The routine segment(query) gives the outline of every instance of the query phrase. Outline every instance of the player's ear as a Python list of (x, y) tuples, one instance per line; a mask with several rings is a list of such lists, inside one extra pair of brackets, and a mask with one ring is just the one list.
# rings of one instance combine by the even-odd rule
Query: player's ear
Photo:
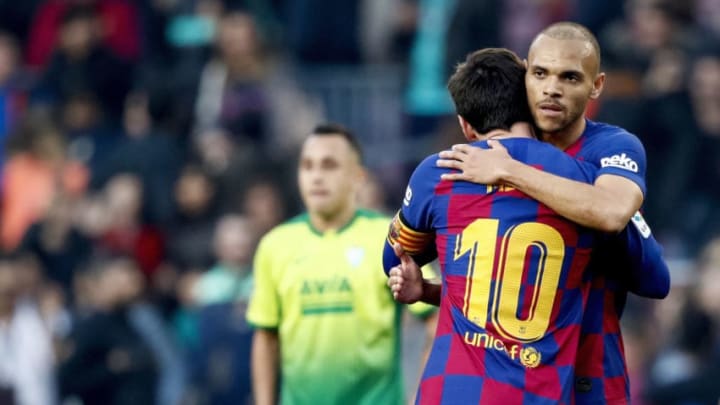
[(458, 121), (465, 138), (470, 142), (476, 140), (476, 136), (475, 132), (473, 128), (462, 116), (458, 115), (457, 114)]
[(369, 175), (367, 169), (363, 166), (359, 164), (358, 165), (355, 172), (356, 176), (356, 180), (359, 184), (363, 184), (363, 185), (368, 181)]
[(593, 82), (593, 89), (591, 90), (590, 97), (591, 99), (595, 99), (599, 98), (602, 92), (604, 85), (605, 78), (606, 76), (604, 72), (600, 72), (595, 78)]
[(523, 59), (523, 65), (526, 70), (528, 69), (528, 61), (527, 59)]

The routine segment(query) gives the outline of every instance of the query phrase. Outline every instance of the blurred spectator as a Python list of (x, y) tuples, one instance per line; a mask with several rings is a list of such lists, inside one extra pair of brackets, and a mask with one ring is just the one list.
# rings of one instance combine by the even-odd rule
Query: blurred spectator
[(194, 381), (197, 389), (209, 404), (251, 404), (250, 368), (250, 350), (253, 332), (244, 319), (245, 311), (252, 287), (252, 277), (251, 266), (254, 243), (257, 239), (251, 224), (246, 218), (235, 215), (227, 215), (219, 219), (214, 239), (217, 264), (208, 272), (202, 275), (194, 285), (194, 302), (197, 306), (198, 345), (194, 362)]
[(27, 88), (23, 88), (24, 84), (20, 75), (20, 67), (18, 57), (18, 45), (15, 39), (10, 34), (0, 31), (0, 168), (5, 160), (5, 144), (8, 137), (12, 132), (24, 113), (26, 102), (26, 94)]
[(171, 265), (181, 273), (189, 271), (206, 271), (213, 262), (212, 240), (215, 224), (215, 196), (216, 198), (215, 187), (211, 179), (200, 167), (189, 165), (184, 168), (175, 184), (174, 192), (175, 204), (177, 208), (175, 217), (168, 227), (167, 258)]
[(501, 14), (501, 34), (502, 42), (505, 46), (523, 56), (527, 56), (526, 54), (535, 35), (545, 27), (555, 22), (566, 20), (570, 12), (569, 7), (570, 2), (562, 0), (541, 0), (530, 2), (519, 0), (512, 0), (503, 2), (503, 11)]
[(136, 264), (129, 257), (111, 262), (110, 266), (118, 267), (113, 271), (119, 271), (124, 280), (117, 280), (126, 287), (127, 294), (128, 310), (127, 314), (129, 323), (143, 340), (151, 352), (158, 372), (158, 384), (155, 403), (160, 404), (179, 404), (184, 391), (185, 383), (185, 369), (178, 346), (166, 326), (163, 319), (157, 309), (141, 298), (141, 293), (144, 287), (143, 279)]
[(707, 30), (716, 37), (720, 37), (720, 3), (714, 0), (697, 0), (696, 15), (697, 21)]
[(107, 207), (106, 215), (111, 219), (101, 237), (99, 244), (100, 248), (112, 254), (123, 254), (134, 258), (145, 275), (150, 278), (155, 274), (164, 257), (164, 236), (157, 227), (145, 223), (142, 218), (142, 211), (143, 190), (141, 181), (135, 175), (125, 174), (119, 174), (110, 179), (105, 187), (104, 196)]
[[(667, 158), (660, 161), (661, 165), (668, 166), (663, 170), (676, 177), (665, 177), (661, 182), (661, 187), (669, 187), (672, 192), (678, 189), (677, 184), (685, 187), (676, 195), (661, 195), (674, 204), (667, 206), (666, 210), (658, 214), (673, 217), (670, 213), (679, 211), (687, 213), (681, 218), (676, 218), (669, 228), (680, 234), (682, 239), (686, 242), (689, 253), (694, 254), (707, 241), (720, 232), (720, 215), (715, 208), (720, 204), (720, 192), (716, 186), (720, 180), (720, 120), (717, 113), (720, 109), (720, 53), (702, 55), (690, 68), (689, 100), (679, 101), (659, 112), (666, 114), (666, 118), (660, 118), (668, 124), (665, 128), (674, 128), (675, 132), (670, 134), (677, 146), (667, 150)], [(686, 118), (680, 122), (676, 116), (684, 113)], [(677, 177), (682, 172), (683, 177)]]
[(110, 225), (111, 219), (108, 215), (108, 206), (102, 193), (90, 193), (85, 195), (77, 201), (76, 221), (77, 227), (81, 234), (92, 241), (94, 248), (96, 248), (99, 241)]
[(235, 138), (246, 139), (256, 144), (261, 144), (267, 136), (267, 123), (268, 97), (264, 88), (263, 81), (266, 71), (254, 21), (250, 15), (241, 12), (233, 11), (223, 16), (219, 23), (216, 42), (217, 50), (217, 57), (210, 60), (203, 69), (199, 84), (195, 116), (197, 129), (216, 127), (224, 128)]
[(56, 196), (42, 219), (31, 226), (25, 235), (20, 246), (22, 250), (31, 252), (37, 256), (45, 271), (44, 276), (50, 281), (58, 283), (66, 293), (70, 292), (74, 273), (82, 266), (92, 252), (91, 241), (82, 234), (75, 225), (77, 208), (71, 199), (61, 196)]
[(618, 20), (608, 25), (606, 29), (598, 35), (603, 51), (603, 63), (608, 66), (629, 68), (639, 72), (648, 68), (655, 52), (664, 49), (672, 48), (686, 51), (695, 49), (703, 43), (696, 29), (690, 23), (692, 12), (692, 2), (681, 3), (670, 0), (627, 0), (626, 5), (626, 18)]
[(235, 143), (227, 131), (210, 129), (199, 133), (195, 140), (195, 144), (198, 156), (203, 169), (211, 178), (216, 187), (217, 200), (221, 211), (236, 209), (236, 201), (250, 180), (252, 175), (260, 165), (261, 154), (253, 145)]
[(130, 312), (132, 303), (136, 301), (142, 289), (141, 278), (125, 258), (106, 262), (102, 261), (95, 264), (88, 280), (92, 293), (93, 314), (78, 323), (65, 345), (67, 353), (59, 369), (60, 391), (63, 399), (76, 398), (86, 405), (101, 404), (150, 404), (156, 402), (158, 370), (153, 348), (134, 324)]
[(232, 301), (242, 298), (248, 299), (252, 286), (252, 279), (251, 266), (254, 249), (258, 236), (254, 231), (251, 223), (245, 217), (234, 215), (225, 215), (218, 220), (213, 241), (214, 249), (217, 260), (215, 265), (206, 273), (202, 275), (195, 286), (194, 294), (196, 302), (201, 306)]
[(259, 176), (249, 182), (242, 196), (241, 207), (241, 212), (247, 217), (251, 224), (254, 233), (259, 236), (264, 234), (284, 220), (286, 217), (286, 208), (285, 199), (281, 188), (277, 181), (267, 177)]
[(676, 362), (671, 364), (658, 364), (665, 367), (658, 370), (659, 375), (648, 391), (647, 398), (655, 404), (717, 404), (720, 399), (720, 387), (717, 383), (720, 379), (720, 327), (720, 306), (717, 298), (720, 293), (720, 239), (715, 239), (705, 246), (697, 262), (699, 277), (697, 285), (697, 305), (693, 310), (694, 316), (690, 313), (681, 314), (679, 320), (682, 324), (676, 330), (686, 337), (684, 349), (685, 357), (676, 358)]
[(149, 108), (147, 95), (143, 93), (132, 93), (126, 100), (123, 122), (125, 135), (102, 162), (98, 163), (96, 171), (92, 175), (92, 182), (95, 187), (103, 186), (111, 177), (121, 173), (133, 174), (141, 180), (143, 191), (142, 211), (145, 219), (154, 224), (165, 224), (171, 219), (174, 210), (172, 198), (172, 189), (182, 164), (183, 155), (175, 139), (167, 134), (159, 133), (155, 127)]
[(452, 15), (452, 19), (448, 28), (446, 58), (444, 77), (449, 77), (454, 70), (456, 64), (464, 61), (468, 53), (484, 47), (498, 47), (501, 42), (500, 38), (502, 3), (491, 0), (458, 0)]
[(360, 29), (361, 24), (360, 13), (361, 0), (347, 0), (340, 2), (329, 0), (294, 0), (281, 2), (283, 7), (282, 12), (286, 26), (285, 36), (290, 52), (299, 64), (356, 64), (361, 62)]
[(252, 405), (250, 362), (250, 352), (252, 340), (252, 329), (244, 319), (247, 306), (247, 298), (235, 301), (211, 304), (198, 309), (197, 323), (199, 332), (198, 341), (198, 350), (196, 359), (197, 375), (196, 381), (199, 397), (205, 403), (215, 405)]
[(201, 71), (211, 52), (211, 46), (217, 30), (217, 20), (222, 9), (219, 0), (158, 0), (150, 2), (143, 2), (142, 10), (145, 28), (143, 32), (149, 37), (143, 60), (138, 67), (135, 86), (147, 90), (150, 108), (156, 125), (162, 130), (179, 136), (183, 141), (187, 140), (193, 123), (194, 103)]
[(18, 150), (12, 154), (4, 169), (0, 183), (3, 187), (2, 202), (2, 217), (0, 221), (1, 241), (2, 247), (9, 251), (17, 247), (30, 225), (41, 218), (57, 193), (61, 192), (68, 195), (79, 195), (85, 188), (88, 176), (85, 168), (79, 164), (66, 159), (63, 141), (55, 129), (38, 125), (38, 127), (28, 126), (20, 131)]
[(19, 272), (11, 258), (3, 257), (0, 261), (0, 403), (24, 405), (45, 404), (53, 404), (55, 399), (53, 371), (54, 359), (50, 335), (45, 326), (38, 310), (36, 302), (29, 300), (20, 300)]
[(38, 68), (47, 65), (59, 36), (62, 42), (63, 23), (73, 8), (80, 7), (86, 7), (97, 13), (100, 36), (105, 45), (110, 47), (116, 54), (128, 60), (134, 60), (140, 55), (140, 36), (137, 12), (132, 3), (126, 0), (47, 0), (38, 7), (30, 28), (30, 35), (27, 45), (27, 62), (32, 67)]
[(200, 134), (219, 129), (229, 134), (232, 142), (242, 149), (255, 149), (255, 160), (270, 158), (273, 162), (286, 163), (288, 156), (294, 156), (295, 151), (306, 132), (319, 117), (318, 108), (298, 91), (289, 73), (272, 64), (266, 49), (258, 36), (255, 20), (248, 14), (232, 9), (220, 19), (215, 43), (216, 55), (205, 64), (200, 75), (195, 104), (195, 132)]
[(38, 85), (36, 97), (40, 100), (52, 102), (63, 101), (73, 94), (79, 92), (88, 92), (97, 95), (104, 113), (111, 119), (117, 119), (121, 114), (123, 102), (128, 91), (132, 75), (129, 64), (123, 62), (102, 46), (97, 20), (98, 16), (91, 6), (73, 6), (63, 13), (56, 50)]
[(99, 101), (92, 92), (73, 92), (59, 106), (59, 122), (68, 143), (68, 155), (74, 159), (86, 164), (92, 176), (113, 152), (114, 148), (118, 145), (121, 139), (121, 133), (111, 124), (106, 120)]
[(385, 63), (406, 63), (410, 46), (416, 31), (418, 15), (418, 6), (416, 0), (363, 0), (361, 4), (361, 38), (363, 60), (370, 64)]

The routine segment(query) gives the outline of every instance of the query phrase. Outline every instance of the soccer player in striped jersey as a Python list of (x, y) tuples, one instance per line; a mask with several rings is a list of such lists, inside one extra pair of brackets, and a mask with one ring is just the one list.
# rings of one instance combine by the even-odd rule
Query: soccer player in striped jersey
[(625, 404), (629, 402), (629, 385), (619, 321), (628, 291), (647, 297), (662, 298), (669, 292), (669, 272), (661, 256), (661, 249), (639, 211), (645, 194), (645, 151), (636, 137), (621, 128), (588, 120), (583, 116), (589, 100), (598, 98), (602, 92), (605, 76), (600, 70), (600, 49), (592, 33), (578, 24), (564, 22), (549, 26), (535, 38), (530, 48), (527, 63), (526, 83), (530, 108), (542, 139), (577, 158), (595, 164), (599, 169), (595, 182), (590, 185), (542, 172), (512, 158), (501, 144), (491, 143), (490, 151), (456, 144), (451, 151), (442, 153), (437, 165), (462, 171), (445, 176), (445, 180), (462, 180), (485, 184), (501, 184), (516, 188), (542, 202), (563, 216), (585, 226), (605, 232), (596, 248), (589, 268), (593, 271), (592, 286), (584, 318), (576, 374), (575, 398), (577, 404)]
[[(595, 233), (564, 218), (517, 189), (460, 182), (441, 181), (441, 176), (450, 170), (436, 167), (437, 153), (423, 160), (411, 177), (401, 209), (393, 220), (386, 243), (384, 261), (386, 272), (397, 263), (391, 245), (400, 244), (408, 254), (421, 256), (431, 250), (437, 253), (442, 272), (442, 295), (440, 299), (440, 315), (434, 343), (416, 396), (419, 404), (570, 404), (581, 321), (589, 287), (584, 278)], [(596, 167), (570, 157), (548, 144), (535, 139), (531, 131), (523, 81), (525, 69), (517, 56), (506, 49), (485, 49), (472, 53), (457, 69), (448, 84), (465, 138), (484, 148), (488, 139), (500, 140), (515, 158), (546, 171), (578, 181), (592, 183)]]

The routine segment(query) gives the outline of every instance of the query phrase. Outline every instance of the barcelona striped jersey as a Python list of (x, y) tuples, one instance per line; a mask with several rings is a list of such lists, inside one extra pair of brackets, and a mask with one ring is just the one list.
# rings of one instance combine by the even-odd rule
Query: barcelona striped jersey
[[(585, 271), (595, 239), (594, 233), (561, 217), (541, 203), (510, 187), (441, 181), (440, 176), (450, 170), (436, 166), (437, 155), (432, 155), (420, 164), (411, 177), (402, 206), (391, 225), (385, 250), (396, 240), (411, 254), (418, 254), (429, 248), (436, 249), (442, 273), (442, 294), (436, 338), (417, 393), (417, 402), (421, 404), (547, 404), (572, 403), (577, 351), (583, 313), (589, 290)], [(513, 138), (501, 141), (513, 158), (550, 173), (586, 183), (594, 182), (596, 168), (592, 165), (575, 160), (552, 146), (533, 139)], [(476, 146), (487, 147), (485, 142), (476, 142)]]
[[(576, 374), (575, 397), (577, 404), (626, 404), (630, 402), (630, 389), (620, 325), (620, 319), (629, 287), (627, 275), (640, 272), (644, 283), (658, 283), (657, 276), (666, 278), (664, 285), (669, 283), (667, 267), (661, 257), (661, 250), (639, 212), (624, 231), (616, 236), (607, 235), (599, 239), (588, 269), (591, 279), (591, 285), (581, 333)], [(645, 193), (645, 180), (646, 160), (644, 148), (637, 138), (623, 129), (615, 126), (586, 120), (586, 129), (579, 139), (564, 151), (571, 156), (599, 167), (597, 176), (608, 174), (624, 177), (634, 182)], [(642, 262), (648, 270), (639, 267), (637, 256), (653, 254)]]

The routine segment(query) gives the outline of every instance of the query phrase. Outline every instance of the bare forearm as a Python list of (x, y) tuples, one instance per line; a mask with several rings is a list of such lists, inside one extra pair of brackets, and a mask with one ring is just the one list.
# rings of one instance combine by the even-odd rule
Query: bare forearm
[(420, 300), (425, 303), (436, 306), (440, 306), (441, 296), (441, 285), (431, 280), (423, 279), (423, 291)]
[(613, 190), (568, 179), (545, 172), (519, 162), (514, 162), (509, 168), (508, 172), (502, 177), (503, 182), (519, 190), (533, 198), (543, 203), (562, 216), (584, 226), (606, 232), (618, 232), (623, 229), (642, 203), (641, 192), (639, 201), (635, 195), (620, 195)]
[(251, 355), (253, 392), (255, 399), (255, 404), (260, 405), (275, 405), (277, 401), (276, 397), (279, 363), (279, 340), (277, 335), (274, 331), (257, 330), (254, 335)]

